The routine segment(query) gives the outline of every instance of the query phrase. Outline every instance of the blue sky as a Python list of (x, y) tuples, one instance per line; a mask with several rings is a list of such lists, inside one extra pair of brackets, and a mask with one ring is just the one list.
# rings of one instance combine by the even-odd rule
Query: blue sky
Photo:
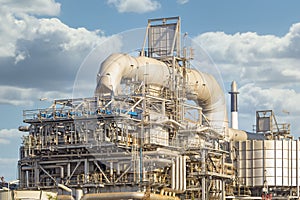
[[(22, 110), (50, 106), (51, 102), (38, 100), (46, 96), (49, 100), (61, 98), (71, 98), (75, 77), (83, 61), (93, 48), (98, 46), (113, 35), (147, 26), (147, 19), (174, 16), (181, 16), (182, 32), (187, 32), (191, 38), (202, 46), (208, 53), (220, 71), (225, 87), (225, 92), (229, 91), (231, 81), (236, 79), (240, 92), (239, 105), (240, 129), (251, 130), (255, 120), (255, 111), (263, 109), (274, 109), (279, 122), (291, 122), (293, 135), (300, 137), (300, 127), (297, 123), (300, 118), (300, 59), (300, 1), (296, 0), (287, 1), (259, 0), (244, 1), (238, 0), (221, 1), (213, 0), (171, 0), (167, 1), (149, 0), (91, 0), (87, 1), (71, 0), (30, 0), (26, 1), (8, 0), (0, 0), (0, 119), (0, 176), (4, 176), (8, 180), (13, 180), (17, 178), (17, 169), (18, 149), (22, 142), (21, 138), (23, 133), (17, 131), (18, 126), (22, 125)], [(92, 76), (91, 81), (96, 80)]]
[[(176, 3), (176, 0), (166, 1), (158, 1), (161, 7), (150, 12), (142, 13), (125, 12), (121, 13), (117, 11), (113, 3), (109, 4), (105, 1), (90, 0), (88, 4), (78, 1), (74, 1), (62, 0), (61, 11), (59, 18), (65, 23), (73, 27), (85, 27), (92, 30), (101, 28), (106, 34), (114, 34), (126, 30), (139, 27), (144, 27), (146, 19), (151, 18), (155, 18), (165, 16), (180, 16), (182, 19), (182, 30), (189, 33), (194, 36), (204, 32), (217, 31), (221, 31), (232, 34), (238, 32), (246, 32), (251, 31), (261, 34), (266, 34), (285, 35), (291, 24), (298, 22), (299, 16), (297, 9), (299, 2), (290, 0), (288, 4), (281, 1), (274, 1), (270, 0), (262, 1), (257, 0), (249, 1), (242, 1), (238, 0), (224, 1), (215, 0), (207, 1), (201, 1), (191, 0), (184, 4)], [(82, 13), (87, 13), (83, 16), (79, 14), (76, 18), (76, 13)]]

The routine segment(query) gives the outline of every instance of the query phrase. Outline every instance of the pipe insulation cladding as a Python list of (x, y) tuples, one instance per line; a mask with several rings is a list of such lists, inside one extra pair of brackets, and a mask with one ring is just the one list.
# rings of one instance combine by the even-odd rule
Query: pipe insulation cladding
[[(95, 95), (98, 96), (105, 93), (109, 93), (117, 96), (117, 95), (121, 94), (121, 84), (123, 79), (129, 79), (142, 82), (147, 78), (147, 85), (151, 85), (160, 88), (172, 88), (172, 84), (171, 80), (172, 74), (172, 67), (167, 66), (167, 64), (156, 59), (142, 56), (137, 57), (133, 57), (127, 54), (111, 54), (101, 65), (97, 77), (97, 85), (95, 91)], [(186, 96), (188, 100), (192, 100), (203, 109), (203, 113), (208, 120), (211, 126), (216, 127), (228, 127), (227, 123), (228, 123), (226, 111), (226, 105), (223, 90), (213, 76), (209, 74), (201, 72), (195, 69), (186, 69)], [(177, 70), (176, 75), (183, 78), (182, 73)]]

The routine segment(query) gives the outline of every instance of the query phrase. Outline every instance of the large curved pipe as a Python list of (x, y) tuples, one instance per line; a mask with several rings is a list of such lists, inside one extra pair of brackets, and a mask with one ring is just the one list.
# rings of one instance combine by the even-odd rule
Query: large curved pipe
[[(120, 93), (119, 88), (122, 79), (127, 75), (127, 78), (129, 78), (131, 73), (132, 77), (133, 75), (132, 70), (136, 70), (140, 68), (140, 67), (144, 67), (148, 65), (148, 64), (161, 66), (162, 65), (166, 66), (165, 64), (157, 60), (146, 57), (139, 57), (135, 58), (129, 55), (125, 54), (112, 54), (102, 63), (99, 72), (97, 76), (97, 86), (95, 92), (96, 95), (107, 93), (114, 93), (112, 94), (117, 95)], [(138, 78), (143, 80), (144, 71)], [(149, 77), (152, 77), (152, 73)]]
[(227, 127), (227, 121), (226, 104), (223, 90), (222, 89), (219, 84), (213, 76), (204, 72), (200, 72), (194, 69), (187, 70), (187, 86), (188, 84), (187, 98), (190, 100), (194, 100), (198, 105), (202, 107), (202, 111), (205, 116), (212, 126), (217, 126), (218, 124), (222, 124), (222, 127)]
[[(133, 79), (140, 81), (147, 79), (147, 83), (162, 88), (170, 88), (172, 69), (162, 62), (155, 59), (141, 56), (136, 58), (126, 54), (111, 54), (101, 65), (97, 78), (97, 86), (95, 91), (95, 95), (106, 93), (112, 93), (116, 95), (119, 94), (120, 85), (123, 78)], [(188, 69), (186, 74), (187, 98), (196, 102), (203, 109), (203, 113), (211, 125), (227, 127), (227, 121), (226, 107), (224, 93), (220, 86), (213, 76), (206, 73), (200, 72), (194, 69)]]

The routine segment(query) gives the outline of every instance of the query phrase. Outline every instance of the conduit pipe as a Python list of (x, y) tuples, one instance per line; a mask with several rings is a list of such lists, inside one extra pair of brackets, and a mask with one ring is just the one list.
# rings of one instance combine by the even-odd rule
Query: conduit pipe
[[(147, 83), (161, 88), (170, 88), (172, 68), (169, 67), (164, 63), (155, 59), (141, 56), (136, 58), (126, 54), (112, 54), (102, 63), (97, 76), (97, 85), (95, 91), (95, 95), (98, 96), (102, 94), (108, 93), (116, 95), (120, 94), (120, 86), (122, 79), (129, 79), (141, 82), (145, 80), (145, 74), (147, 74)], [(200, 72), (194, 69), (188, 69), (186, 74), (187, 84), (187, 98), (196, 102), (199, 106), (203, 108), (203, 112), (209, 121), (213, 126), (222, 123), (222, 127), (228, 127), (228, 122), (227, 118), (225, 100), (223, 91), (218, 83), (213, 76), (206, 73)]]
[(179, 164), (180, 162), (179, 167), (179, 173), (180, 171), (179, 176), (179, 180), (180, 178), (179, 185), (179, 190), (183, 190), (183, 186), (184, 178), (186, 177), (183, 177), (183, 173), (184, 175), (183, 170), (185, 167), (184, 165), (183, 167), (183, 156), (179, 156)]
[[(116, 95), (120, 94), (120, 86), (123, 79), (129, 79), (143, 82), (147, 78), (147, 84), (160, 88), (170, 88), (170, 80), (172, 69), (162, 62), (153, 58), (145, 57), (135, 57), (125, 54), (112, 54), (102, 63), (97, 76), (97, 86), (95, 90), (95, 94), (96, 96), (107, 93)], [(195, 69), (187, 69), (186, 79), (187, 98), (196, 102), (203, 109), (203, 113), (206, 117), (212, 126), (220, 128), (225, 127), (226, 135), (229, 139), (236, 141), (243, 141), (247, 139), (247, 135), (244, 131), (231, 129), (228, 129), (228, 123), (225, 100), (223, 90), (213, 76), (204, 72), (200, 72)], [(165, 121), (162, 123), (170, 123), (183, 128), (182, 125), (175, 121)], [(214, 133), (218, 135), (220, 133)]]
[(175, 162), (173, 159), (172, 166), (171, 171), (172, 169), (171, 174), (171, 188), (174, 190), (176, 186), (176, 172), (175, 165), (176, 167)]
[[(133, 70), (137, 69), (140, 67), (144, 67), (149, 64), (154, 65), (160, 66), (162, 65), (167, 66), (162, 62), (158, 61), (158, 60), (146, 57), (138, 57), (136, 58), (126, 54), (120, 54), (116, 53), (111, 55), (102, 63), (97, 76), (97, 86), (95, 92), (96, 95), (108, 93), (112, 93), (116, 95), (120, 94), (120, 88), (121, 80), (127, 76), (128, 77), (132, 76), (132, 78), (135, 78), (136, 74), (131, 74)], [(144, 76), (145, 72), (143, 68), (141, 75), (139, 75), (139, 79), (144, 80)], [(153, 75), (149, 73), (149, 77)], [(168, 68), (163, 68), (166, 69)]]
[(187, 164), (186, 166), (186, 159), (187, 157), (186, 156), (182, 156), (183, 158), (183, 167), (182, 165), (183, 169), (183, 191), (187, 190), (186, 189), (186, 176), (187, 178), (186, 168)]
[(157, 148), (157, 150), (155, 151), (147, 151), (143, 152), (143, 155), (154, 156), (162, 155), (165, 156), (170, 156), (175, 157), (179, 155), (179, 152), (175, 151), (173, 151), (166, 149), (161, 148)]
[[(114, 192), (112, 193), (101, 193), (87, 194), (82, 197), (82, 200), (111, 200), (130, 199), (144, 199), (145, 197), (145, 193), (143, 192)], [(152, 200), (179, 200), (179, 197), (160, 195), (162, 194), (155, 194), (151, 193), (149, 199)]]
[(176, 157), (176, 163), (175, 161), (176, 165), (176, 179), (175, 190), (180, 190), (180, 166), (179, 168), (180, 165), (179, 160), (179, 156)]

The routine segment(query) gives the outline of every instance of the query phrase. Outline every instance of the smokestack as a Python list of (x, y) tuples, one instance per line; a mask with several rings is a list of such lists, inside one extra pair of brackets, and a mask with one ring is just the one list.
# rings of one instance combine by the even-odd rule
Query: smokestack
[(231, 128), (236, 129), (238, 129), (238, 111), (237, 100), (237, 96), (239, 93), (237, 90), (237, 85), (235, 81), (232, 81), (231, 87), (231, 91), (229, 93), (231, 96)]

